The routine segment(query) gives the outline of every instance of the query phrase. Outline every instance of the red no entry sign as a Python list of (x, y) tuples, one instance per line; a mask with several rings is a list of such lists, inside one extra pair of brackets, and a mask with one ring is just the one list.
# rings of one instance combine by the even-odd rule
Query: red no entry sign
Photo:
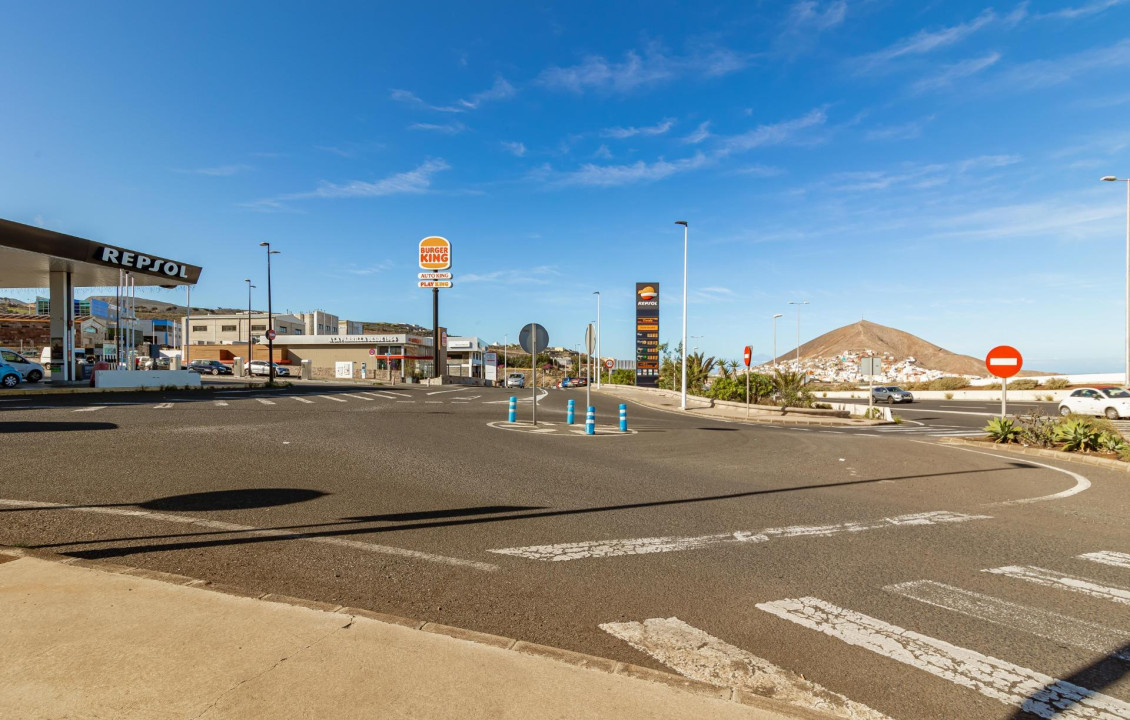
[(269, 329), (266, 333), (267, 339), (271, 340), (275, 339), (276, 335), (276, 331), (273, 329)]
[(1010, 346), (1002, 345), (994, 348), (987, 354), (985, 362), (988, 370), (992, 375), (1002, 378), (1010, 378), (1021, 371), (1023, 360), (1021, 354), (1018, 350)]
[(745, 346), (744, 351), (744, 361), (746, 368), (750, 367), (751, 361), (751, 346)]

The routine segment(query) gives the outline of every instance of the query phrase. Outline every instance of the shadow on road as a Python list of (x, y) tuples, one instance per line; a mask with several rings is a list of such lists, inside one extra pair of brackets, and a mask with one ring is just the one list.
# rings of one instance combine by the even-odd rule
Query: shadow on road
[[(1039, 468), (1014, 462), (1010, 467), (888, 477), (758, 490), (730, 494), (558, 510), (499, 515), (493, 513), (512, 511), (506, 506), (406, 513), (398, 515), (345, 518), (335, 522), (306, 524), (234, 531), (212, 531), (102, 539), (32, 546), (39, 549), (126, 542), (139, 542), (183, 538), (180, 542), (160, 544), (154, 543), (70, 552), (64, 554), (87, 559), (101, 559), (147, 553), (274, 542), (289, 540), (378, 534), (410, 530), (429, 529), (600, 513), (740, 499), (766, 495), (862, 485), (891, 481), (914, 480), (1016, 470), (1035, 470)], [(384, 527), (356, 527), (360, 524), (378, 521), (383, 517), (427, 516), (435, 514), (435, 521), (409, 523)], [(245, 536), (266, 531), (281, 534)], [(463, 517), (490, 513), (493, 517)], [(20, 508), (20, 510), (33, 510), (37, 508)]]
[(260, 508), (294, 504), (316, 499), (328, 494), (320, 490), (285, 488), (254, 488), (194, 493), (164, 497), (136, 504), (137, 507), (149, 510), (174, 511), (206, 511)]
[(1110, 654), (1098, 659), (1091, 664), (1077, 671), (1067, 678), (1045, 687), (1030, 695), (1018, 711), (1011, 716), (1010, 720), (1026, 720), (1039, 717), (1048, 717), (1044, 708), (1053, 704), (1057, 714), (1072, 712), (1071, 708), (1079, 703), (1063, 695), (1071, 693), (1071, 688), (1064, 688), (1064, 683), (1069, 683), (1084, 691), (1085, 696), (1090, 696), (1115, 683), (1130, 672), (1130, 662), (1120, 659), (1130, 656), (1130, 642)]
[(0, 422), (0, 434), (10, 434), (48, 432), (67, 432), (105, 430), (117, 429), (118, 425), (114, 423), (102, 422), (42, 422), (20, 421)]

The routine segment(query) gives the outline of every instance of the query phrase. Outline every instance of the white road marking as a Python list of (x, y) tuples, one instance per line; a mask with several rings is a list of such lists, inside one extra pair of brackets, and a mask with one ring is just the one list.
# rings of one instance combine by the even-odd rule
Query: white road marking
[(261, 398), (256, 398), (257, 402), (258, 402), (265, 405), (273, 405), (276, 403), (273, 401)]
[(383, 399), (395, 399), (395, 396), (389, 393), (371, 392), (367, 391), (363, 391), (363, 394)]
[(425, 404), (441, 404), (444, 402), (442, 401), (433, 401), (427, 400), (426, 399)]
[(410, 393), (397, 392), (391, 391), (381, 391), (382, 393), (390, 395), (405, 397), (411, 397)]
[(983, 570), (984, 572), (1016, 578), (1047, 587), (1055, 587), (1118, 603), (1130, 605), (1130, 589), (1111, 586), (1103, 586), (1085, 579), (1033, 566), (1008, 566)]
[(430, 396), (437, 394), (457, 392), (462, 392), (466, 391), (466, 387), (460, 387), (460, 388), (432, 391), (425, 393)]
[(476, 395), (472, 396), (463, 396), (452, 398), (451, 402), (464, 401), (469, 401), (483, 397), (480, 395)]
[(885, 586), (883, 590), (941, 608), (1054, 641), (1059, 644), (1077, 647), (1130, 662), (1130, 644), (1130, 635), (1122, 631), (1057, 613), (1002, 600), (986, 595), (928, 580), (922, 580)]
[(725, 687), (735, 687), (801, 707), (824, 712), (836, 717), (858, 720), (888, 720), (886, 716), (866, 706), (852, 701), (796, 674), (717, 638), (676, 618), (652, 618), (641, 622), (606, 623), (598, 627), (688, 678)]
[(318, 397), (338, 402), (344, 403), (348, 402), (340, 398), (334, 396), (326, 395), (319, 395)]
[(173, 403), (169, 402), (161, 403), (153, 407), (153, 409), (168, 409), (173, 407)]
[(411, 400), (400, 400), (395, 402), (402, 403), (414, 403), (417, 401)]
[(756, 604), (758, 608), (781, 618), (934, 675), (1042, 718), (1067, 718), (1095, 720), (1123, 720), (1130, 716), (1130, 704), (1077, 685), (986, 655), (908, 630), (859, 613), (844, 609), (814, 597), (806, 597)]
[(91, 412), (100, 410), (105, 408), (108, 406), (102, 405), (100, 406), (92, 406), (81, 408), (75, 409), (74, 412)]
[(57, 503), (7, 499), (0, 499), (0, 506), (16, 507), (30, 509), (47, 509), (132, 517), (197, 526), (220, 531), (237, 532), (249, 536), (295, 539), (322, 544), (340, 546), (380, 554), (397, 556), (486, 571), (495, 571), (499, 569), (497, 565), (388, 546), (367, 543), (335, 537), (315, 536), (299, 532), (265, 529), (194, 517), (152, 512), (139, 509), (128, 509), (120, 507), (103, 507), (75, 506)]
[[(1020, 459), (1015, 456), (1010, 456), (942, 444), (941, 446), (961, 451), (992, 457), (1010, 462), (1021, 462), (1066, 474), (1075, 480), (1075, 485), (1070, 489), (1050, 495), (991, 503), (987, 504), (986, 507), (1015, 505), (1033, 503), (1066, 498), (1082, 492), (1090, 488), (1091, 484), (1087, 478), (1077, 473), (1065, 469), (1031, 460), (1027, 458)], [(913, 440), (909, 442), (923, 442)]]
[(230, 404), (224, 401), (215, 401), (214, 404), (217, 407), (222, 407), (227, 406)]
[(1122, 568), (1130, 569), (1130, 554), (1111, 551), (1101, 551), (1103, 552), (1086, 553), (1078, 556), (1077, 558)]
[(347, 396), (366, 401), (373, 401), (373, 399), (369, 397), (366, 397), (360, 394), (347, 394)]
[(876, 521), (843, 523), (820, 526), (795, 526), (690, 537), (669, 536), (632, 539), (592, 541), (488, 550), (489, 552), (547, 561), (562, 561), (693, 550), (720, 545), (767, 542), (775, 538), (826, 537), (843, 533), (851, 533), (902, 526), (928, 526), (991, 518), (986, 515), (970, 515), (946, 511), (933, 511), (885, 518)]
[(293, 396), (293, 399), (299, 402), (309, 404), (313, 404), (313, 401), (303, 397), (297, 396)]

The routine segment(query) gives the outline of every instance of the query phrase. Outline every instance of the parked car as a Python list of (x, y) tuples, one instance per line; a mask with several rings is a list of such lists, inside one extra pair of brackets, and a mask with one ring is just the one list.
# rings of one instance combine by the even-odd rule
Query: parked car
[(200, 374), (223, 375), (232, 375), (232, 368), (217, 360), (211, 360), (200, 359), (190, 361), (186, 369)]
[(505, 387), (510, 388), (512, 387), (517, 388), (525, 388), (525, 375), (521, 373), (509, 373), (505, 382)]
[(16, 351), (9, 348), (0, 348), (0, 362), (15, 369), (21, 376), (24, 381), (31, 383), (39, 382), (44, 376), (44, 368), (41, 364), (28, 359)]
[(0, 362), (0, 386), (7, 388), (12, 388), (18, 385), (22, 379), (22, 374), (10, 365)]
[(561, 389), (573, 387), (584, 387), (588, 385), (588, 381), (586, 378), (576, 377), (567, 377), (557, 383), (557, 388)]
[(1081, 388), (1074, 391), (1059, 404), (1059, 413), (1065, 416), (1071, 414), (1091, 415), (1096, 416), (1104, 415), (1109, 419), (1114, 420), (1130, 417), (1130, 393), (1125, 388), (1117, 387), (1098, 387), (1094, 388)]
[[(255, 360), (248, 363), (248, 370), (251, 375), (255, 375), (270, 376), (270, 364), (266, 361)], [(273, 363), (274, 369), (274, 373), (276, 377), (282, 377), (289, 376), (289, 371), (286, 367), (282, 366), (277, 363)]]
[(881, 386), (872, 389), (872, 396), (875, 402), (887, 402), (888, 404), (903, 403), (913, 403), (913, 395), (908, 391), (906, 391), (896, 386)]

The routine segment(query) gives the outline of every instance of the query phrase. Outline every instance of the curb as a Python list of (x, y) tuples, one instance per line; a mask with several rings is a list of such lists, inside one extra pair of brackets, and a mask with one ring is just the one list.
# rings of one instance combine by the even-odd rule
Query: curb
[(542, 658), (590, 670), (628, 677), (664, 685), (696, 695), (761, 709), (801, 720), (828, 720), (831, 716), (800, 708), (735, 687), (719, 686), (671, 673), (569, 650), (481, 632), (359, 608), (271, 593), (255, 593), (233, 585), (211, 582), (173, 573), (133, 567), (110, 562), (67, 557), (51, 553), (0, 545), (0, 564), (23, 557), (69, 565), (97, 571), (129, 576), (273, 603), (284, 604), (322, 612), (340, 613), (448, 637), (455, 639)]
[(1018, 447), (1010, 444), (992, 444), (967, 440), (962, 438), (943, 437), (937, 439), (938, 443), (961, 445), (979, 448), (983, 450), (989, 449), (1078, 463), (1101, 467), (1123, 472), (1130, 473), (1130, 463), (1104, 458), (1041, 448)]

